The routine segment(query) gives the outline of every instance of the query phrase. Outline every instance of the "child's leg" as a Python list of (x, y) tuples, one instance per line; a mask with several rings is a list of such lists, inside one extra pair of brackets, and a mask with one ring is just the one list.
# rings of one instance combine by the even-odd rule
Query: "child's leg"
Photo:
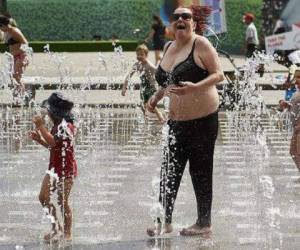
[(61, 228), (57, 218), (55, 206), (51, 203), (50, 196), (51, 196), (51, 192), (55, 191), (55, 185), (56, 185), (55, 181), (51, 183), (50, 175), (46, 174), (43, 180), (39, 196), (39, 199), (43, 207), (47, 208), (48, 209), (47, 213), (53, 217), (53, 220), (51, 221), (52, 227), (52, 232), (49, 234), (45, 235), (44, 239), (48, 241), (49, 240), (55, 236)]
[(164, 117), (157, 107), (155, 107), (154, 112), (161, 123), (164, 123), (165, 122), (165, 118)]
[(141, 107), (144, 117), (145, 120), (147, 121), (148, 118), (146, 106), (146, 103), (143, 103), (143, 105), (141, 105)]
[(300, 132), (297, 132), (295, 137), (297, 138), (295, 138), (296, 142), (295, 149), (295, 153), (293, 159), (299, 171), (300, 171)]
[(73, 184), (73, 179), (74, 178), (70, 177), (59, 182), (58, 187), (58, 203), (61, 208), (63, 218), (64, 222), (63, 221), (64, 227), (64, 237), (66, 240), (71, 239), (72, 235), (72, 211), (68, 201), (69, 201), (69, 197)]
[(298, 133), (294, 131), (294, 132), (291, 139), (290, 148), (290, 155), (291, 155), (294, 162), (299, 171), (300, 171), (300, 136), (299, 138), (300, 133)]
[(146, 114), (146, 105), (144, 102), (141, 106), (141, 110), (142, 110), (144, 117)]

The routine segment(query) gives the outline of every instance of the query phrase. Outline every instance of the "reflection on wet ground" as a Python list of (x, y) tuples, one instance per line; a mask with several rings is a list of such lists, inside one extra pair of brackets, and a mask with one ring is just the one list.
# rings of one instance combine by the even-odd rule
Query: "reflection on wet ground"
[(299, 199), (300, 184), (296, 182), (299, 175), (288, 153), (289, 135), (287, 131), (280, 131), (270, 119), (262, 118), (260, 124), (264, 132), (269, 156), (261, 144), (250, 140), (246, 141), (235, 133), (224, 113), (220, 113), (220, 132), (216, 147), (214, 176), (213, 239), (202, 239), (198, 237), (182, 237), (177, 234), (181, 228), (194, 223), (196, 216), (194, 195), (188, 171), (185, 172), (176, 203), (174, 214), (174, 232), (168, 236), (150, 239), (145, 234), (146, 227), (152, 223), (151, 210), (154, 204), (152, 182), (158, 178), (161, 159), (161, 125), (152, 118), (145, 123), (139, 109), (126, 110), (83, 108), (77, 109), (79, 131), (77, 139), (76, 154), (79, 164), (79, 175), (75, 183), (71, 202), (74, 212), (73, 241), (71, 245), (57, 246), (47, 246), (43, 244), (42, 237), (49, 229), (49, 222), (44, 216), (37, 197), (43, 177), (47, 168), (49, 156), (47, 150), (26, 139), (26, 131), (32, 128), (31, 118), (35, 111), (28, 109), (11, 109), (1, 108), (0, 128), (0, 249), (54, 249), (58, 248), (71, 249), (128, 249), (163, 250), (233, 249), (298, 249), (300, 244)]

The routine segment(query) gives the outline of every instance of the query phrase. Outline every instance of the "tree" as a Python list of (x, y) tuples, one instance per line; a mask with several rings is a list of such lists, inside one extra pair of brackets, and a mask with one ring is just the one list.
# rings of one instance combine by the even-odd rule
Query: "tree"
[(266, 35), (272, 35), (275, 27), (276, 23), (280, 17), (281, 13), (285, 7), (289, 0), (264, 0), (262, 10), (263, 16), (262, 14), (263, 20), (263, 26), (262, 24), (263, 33)]
[(7, 11), (7, 0), (0, 0), (0, 13), (6, 13)]

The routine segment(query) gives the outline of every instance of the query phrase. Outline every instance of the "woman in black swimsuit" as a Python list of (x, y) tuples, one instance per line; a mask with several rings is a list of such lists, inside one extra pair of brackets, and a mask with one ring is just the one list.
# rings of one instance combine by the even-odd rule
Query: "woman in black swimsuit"
[(219, 100), (216, 85), (224, 79), (218, 56), (216, 51), (208, 40), (200, 35), (204, 27), (203, 22), (209, 14), (209, 8), (194, 5), (190, 8), (178, 7), (173, 14), (173, 20), (171, 24), (175, 35), (175, 40), (165, 45), (164, 55), (156, 72), (156, 79), (161, 88), (148, 100), (148, 108), (150, 112), (165, 95), (170, 96), (169, 117), (168, 123), (169, 129), (168, 145), (164, 151), (164, 160), (161, 171), (160, 195), (159, 199), (165, 209), (165, 219), (158, 218), (155, 226), (147, 229), (148, 236), (152, 236), (162, 233), (168, 233), (172, 231), (172, 213), (180, 183), (187, 161), (189, 161), (189, 169), (196, 197), (198, 217), (195, 224), (180, 231), (181, 235), (206, 235), (211, 233), (212, 182), (214, 147), (218, 131), (218, 112)]
[(23, 34), (18, 28), (11, 24), (10, 20), (7, 16), (0, 15), (0, 29), (4, 34), (4, 41), (7, 46), (10, 53), (13, 57), (14, 61), (14, 70), (13, 77), (16, 81), (16, 85), (14, 89), (14, 96), (22, 96), (25, 90), (25, 86), (21, 79), (25, 69), (28, 65), (28, 59), (27, 55), (22, 46), (28, 44), (27, 40)]

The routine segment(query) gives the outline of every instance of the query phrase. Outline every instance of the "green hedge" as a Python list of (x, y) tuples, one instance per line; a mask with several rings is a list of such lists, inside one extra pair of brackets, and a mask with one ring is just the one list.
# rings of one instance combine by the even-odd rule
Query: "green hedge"
[[(32, 47), (34, 52), (43, 52), (44, 50), (44, 46), (48, 44), (50, 45), (50, 51), (57, 52), (96, 52), (100, 51), (102, 52), (113, 51), (114, 49), (111, 41), (33, 41), (29, 43), (30, 47)], [(137, 45), (137, 41), (120, 41), (116, 44), (122, 46), (123, 51), (133, 51), (136, 49)], [(4, 44), (0, 44), (0, 51), (3, 52), (8, 49), (7, 48)]]
[[(102, 39), (107, 40), (111, 38), (114, 33), (118, 38), (126, 40), (143, 40), (149, 32), (152, 20), (152, 14), (158, 13), (164, 0), (49, 0), (45, 1), (39, 0), (8, 0), (8, 10), (17, 21), (19, 26), (27, 38), (31, 41), (71, 41), (92, 40), (94, 35), (101, 35)], [(242, 22), (242, 15), (246, 12), (253, 12), (256, 16), (255, 24), (260, 35), (261, 27), (261, 10), (263, 0), (225, 0), (227, 28), (228, 31), (226, 35), (220, 35), (221, 41), (220, 48), (232, 53), (240, 53), (240, 49), (244, 43), (245, 31), (246, 27)], [(72, 44), (68, 46), (76, 51), (81, 48), (85, 51), (90, 51), (91, 48), (97, 48), (98, 44), (77, 42), (83, 45), (79, 46)], [(141, 29), (137, 35), (132, 32), (136, 29)]]
[[(16, 20), (19, 26), (29, 40), (62, 40), (66, 41), (79, 40), (92, 40), (94, 35), (101, 35), (102, 39), (109, 40), (114, 33), (119, 39), (130, 40), (143, 39), (149, 33), (151, 25), (153, 13), (158, 13), (163, 0), (49, 0), (45, 1), (41, 0), (8, 0), (8, 10)], [(142, 30), (137, 34), (132, 34), (135, 29)]]

